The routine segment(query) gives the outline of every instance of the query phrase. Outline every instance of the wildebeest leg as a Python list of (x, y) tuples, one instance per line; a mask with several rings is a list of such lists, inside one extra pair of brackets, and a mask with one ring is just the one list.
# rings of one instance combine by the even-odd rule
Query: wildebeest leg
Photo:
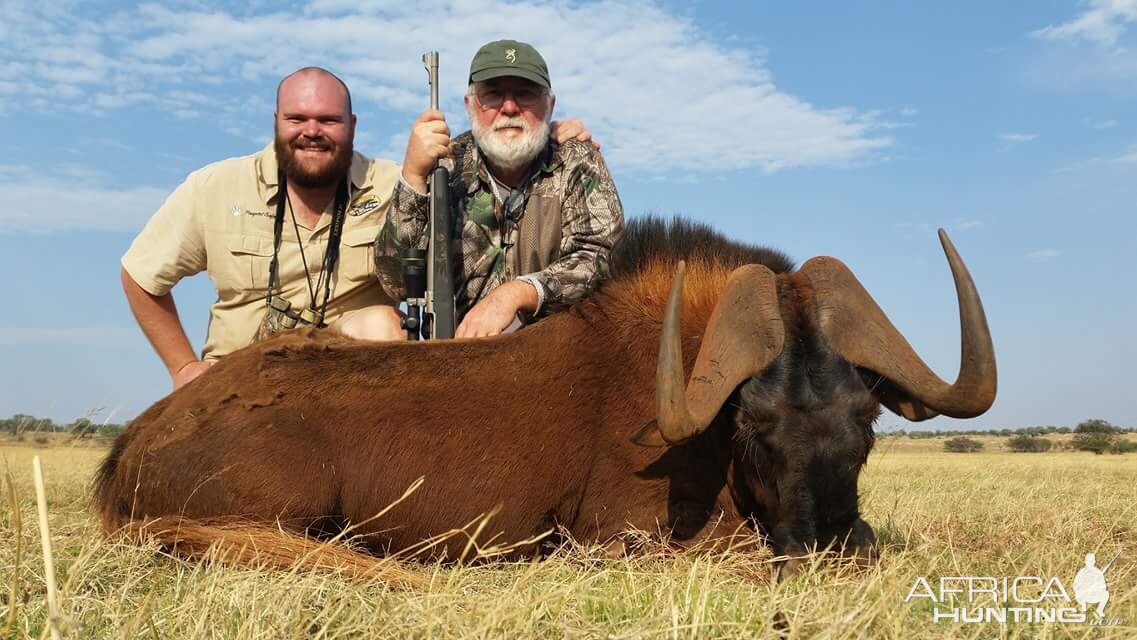
[(781, 558), (775, 565), (775, 577), (778, 582), (782, 582), (797, 575), (807, 562), (810, 551), (802, 541), (813, 538), (811, 525), (805, 532), (801, 523), (796, 527), (792, 527), (787, 523), (783, 522), (775, 526), (770, 532), (775, 554)]
[(879, 558), (876, 543), (875, 533), (869, 524), (862, 519), (858, 518), (847, 537), (841, 541), (841, 547), (840, 552), (842, 557), (852, 560), (856, 565), (867, 568), (875, 564)]
[(628, 555), (629, 546), (623, 536), (610, 540), (602, 546), (600, 556), (605, 559), (610, 560), (618, 560)]

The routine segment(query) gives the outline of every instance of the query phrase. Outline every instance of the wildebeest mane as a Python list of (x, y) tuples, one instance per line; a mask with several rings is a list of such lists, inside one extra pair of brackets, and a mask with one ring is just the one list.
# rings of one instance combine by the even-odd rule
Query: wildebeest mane
[(618, 280), (640, 273), (655, 262), (685, 260), (689, 264), (701, 262), (716, 264), (729, 268), (750, 264), (764, 264), (776, 273), (785, 273), (793, 270), (795, 265), (791, 259), (777, 250), (731, 240), (707, 225), (676, 217), (670, 219), (649, 215), (628, 221), (622, 241), (614, 248), (611, 266), (613, 279)]

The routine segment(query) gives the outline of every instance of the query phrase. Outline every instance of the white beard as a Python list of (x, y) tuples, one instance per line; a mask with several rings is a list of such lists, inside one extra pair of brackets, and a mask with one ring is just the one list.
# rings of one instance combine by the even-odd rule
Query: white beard
[[(472, 112), (470, 116), (472, 134), (480, 152), (484, 154), (492, 165), (506, 171), (514, 171), (528, 166), (545, 149), (549, 136), (551, 113), (535, 128), (531, 128), (521, 116), (500, 116), (488, 127), (482, 126)], [(522, 129), (522, 133), (508, 138), (497, 131), (506, 127), (517, 127)]]

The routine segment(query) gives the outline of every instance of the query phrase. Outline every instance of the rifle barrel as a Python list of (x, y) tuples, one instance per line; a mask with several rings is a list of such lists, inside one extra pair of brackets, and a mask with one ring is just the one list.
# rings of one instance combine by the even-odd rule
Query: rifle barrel
[(1103, 575), (1112, 565), (1121, 554), (1121, 550), (1119, 550), (1106, 566), (1102, 570)]
[[(451, 249), (452, 226), (449, 197), (449, 173), (445, 167), (436, 164), (429, 178), (430, 214), (428, 234), (428, 259), (430, 263), (428, 275), (427, 311), (431, 318), (430, 334), (432, 338), (446, 339), (453, 338), (456, 328), (456, 316)], [(439, 57), (438, 52), (423, 53), (423, 62), (427, 69), (431, 93), (431, 109), (439, 110), (439, 83), (438, 79)]]

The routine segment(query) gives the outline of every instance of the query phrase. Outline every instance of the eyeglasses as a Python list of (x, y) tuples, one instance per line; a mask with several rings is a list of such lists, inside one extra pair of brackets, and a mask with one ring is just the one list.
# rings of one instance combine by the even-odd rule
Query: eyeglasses
[(479, 104), (483, 110), (499, 109), (504, 104), (506, 96), (510, 96), (519, 107), (526, 108), (531, 108), (539, 104), (547, 94), (545, 90), (540, 88), (528, 88), (524, 87), (508, 91), (491, 87), (487, 87), (475, 91), (475, 95)]

